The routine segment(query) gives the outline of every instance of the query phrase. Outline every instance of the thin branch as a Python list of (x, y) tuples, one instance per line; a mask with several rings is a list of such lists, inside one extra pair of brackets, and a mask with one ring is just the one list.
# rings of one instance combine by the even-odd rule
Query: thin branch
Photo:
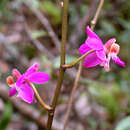
[(64, 0), (63, 7), (62, 23), (62, 36), (61, 51), (61, 57), (60, 66), (60, 70), (58, 80), (56, 87), (55, 93), (53, 98), (52, 105), (51, 105), (53, 109), (52, 111), (48, 113), (48, 119), (47, 126), (47, 130), (51, 130), (51, 128), (53, 120), (55, 110), (57, 102), (60, 92), (63, 81), (63, 78), (65, 70), (62, 66), (64, 63), (65, 65), (65, 53), (66, 49), (67, 33), (67, 27), (68, 21), (67, 23), (68, 12), (68, 8), (69, 0)]
[(80, 26), (76, 26), (78, 27), (74, 29), (69, 40), (70, 41), (68, 42), (73, 44), (75, 48), (78, 47), (78, 44), (76, 44), (79, 40), (83, 34), (84, 30), (84, 28), (93, 17), (94, 14), (96, 10), (95, 6), (96, 7), (98, 3), (98, 0), (93, 0), (90, 5), (89, 10), (87, 10), (85, 16), (81, 19), (76, 21), (78, 22), (74, 23), (79, 25)]
[(64, 65), (61, 67), (66, 68), (71, 68), (75, 65), (82, 60), (88, 55), (94, 52), (96, 50), (91, 50), (87, 52), (86, 53), (77, 59), (73, 62), (69, 64)]
[(90, 9), (86, 11), (86, 15), (79, 21), (79, 27), (78, 25), (80, 32), (81, 30), (81, 35), (83, 32), (85, 31), (83, 31), (88, 22), (93, 18), (94, 13), (96, 10), (95, 6), (98, 4), (98, 0), (93, 0), (89, 8)]
[(71, 111), (74, 98), (74, 95), (76, 91), (80, 77), (82, 69), (82, 62), (84, 61), (81, 61), (79, 67), (77, 74), (77, 75), (74, 82), (74, 86), (72, 90), (71, 94), (67, 108), (67, 112), (66, 112), (64, 125), (63, 130), (65, 130), (67, 126), (70, 114)]
[(32, 4), (26, 1), (28, 0), (22, 0), (25, 5), (30, 9), (31, 9), (31, 10), (37, 17), (43, 25), (45, 29), (46, 29), (48, 33), (55, 45), (59, 52), (60, 52), (60, 41), (54, 31), (52, 27), (51, 26), (51, 25), (46, 17), (38, 10), (31, 5)]
[[(74, 87), (73, 85), (72, 91), (70, 97), (70, 98), (67, 109), (67, 113), (65, 117), (65, 122), (64, 123), (63, 130), (65, 130), (67, 126), (69, 119), (70, 113), (71, 111), (74, 98), (74, 96), (76, 89), (77, 89), (80, 78), (80, 77), (82, 70), (83, 62), (81, 59), (80, 63), (76, 77), (74, 83)], [(91, 23), (91, 29), (93, 30), (96, 24), (98, 18), (104, 2), (104, 0), (100, 0), (100, 2), (98, 8), (94, 17)]]
[(100, 2), (98, 8), (94, 17), (92, 21), (91, 22), (91, 29), (93, 30), (97, 22), (97, 20), (100, 14), (104, 1), (105, 0), (100, 0)]

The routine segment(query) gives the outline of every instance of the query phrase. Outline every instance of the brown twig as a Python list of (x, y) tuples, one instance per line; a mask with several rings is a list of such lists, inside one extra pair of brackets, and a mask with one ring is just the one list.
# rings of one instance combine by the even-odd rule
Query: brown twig
[(52, 27), (51, 26), (51, 25), (46, 17), (38, 10), (31, 5), (32, 4), (26, 1), (28, 0), (22, 0), (25, 5), (30, 9), (31, 9), (31, 10), (37, 17), (43, 25), (45, 29), (46, 29), (48, 33), (55, 45), (58, 51), (60, 52), (60, 41), (54, 31)]
[(63, 130), (65, 130), (67, 126), (68, 122), (68, 121), (72, 107), (73, 102), (74, 98), (74, 95), (78, 85), (78, 81), (79, 81), (82, 69), (82, 62), (84, 61), (81, 61), (79, 67), (77, 74), (77, 75), (74, 82), (74, 86), (72, 90), (71, 94), (67, 108), (67, 112), (66, 112), (64, 125)]
[(30, 82), (28, 80), (28, 82), (32, 88), (38, 100), (41, 105), (45, 110), (50, 111), (53, 109), (43, 101), (38, 92), (34, 85)]
[(81, 33), (82, 31), (81, 35), (83, 32), (83, 31), (88, 22), (92, 19), (93, 16), (96, 9), (95, 7), (98, 3), (98, 0), (93, 0), (90, 6), (88, 11), (87, 11), (85, 16), (79, 21), (79, 27), (78, 25), (79, 29), (77, 30), (80, 30)]
[(71, 43), (75, 46), (73, 47), (78, 47), (78, 44), (74, 44), (77, 43), (83, 34), (84, 30), (85, 25), (86, 26), (93, 16), (96, 9), (95, 7), (97, 6), (98, 0), (93, 0), (91, 3), (90, 8), (89, 6), (89, 10), (86, 11), (86, 15), (81, 19), (78, 21), (77, 19), (77, 24), (80, 25), (76, 27), (78, 28), (75, 28), (71, 35), (70, 40), (69, 38), (69, 43)]
[[(65, 118), (64, 127), (63, 125), (63, 130), (65, 130), (67, 126), (69, 119), (70, 113), (72, 108), (72, 104), (74, 99), (74, 95), (76, 90), (78, 86), (78, 84), (80, 77), (82, 71), (83, 61), (81, 61), (79, 66), (77, 74), (74, 82), (74, 87), (73, 85), (72, 91), (70, 97), (69, 104), (68, 102), (67, 112)], [(92, 21), (91, 22), (91, 29), (93, 30), (96, 24), (98, 18), (104, 2), (104, 0), (100, 0), (100, 2), (98, 8), (94, 17)]]
[(92, 21), (91, 22), (91, 29), (93, 30), (97, 22), (97, 20), (101, 11), (104, 1), (105, 0), (100, 0), (100, 3), (97, 10), (95, 15)]

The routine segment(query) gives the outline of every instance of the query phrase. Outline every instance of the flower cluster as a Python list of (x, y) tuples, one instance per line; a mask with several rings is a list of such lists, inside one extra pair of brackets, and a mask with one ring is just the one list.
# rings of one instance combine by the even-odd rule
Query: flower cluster
[(109, 40), (103, 45), (103, 43), (101, 39), (99, 38), (97, 34), (95, 34), (87, 25), (86, 32), (88, 36), (88, 37), (85, 41), (85, 43), (80, 46), (79, 50), (80, 54), (84, 54), (89, 51), (91, 50), (95, 50), (95, 51), (87, 56), (86, 57), (84, 63), (84, 67), (87, 68), (93, 67), (98, 65), (103, 66), (104, 66), (105, 70), (108, 71), (110, 70), (109, 63), (111, 59), (117, 64), (123, 67), (125, 66), (125, 63), (121, 60), (120, 59), (117, 55), (119, 53), (120, 47), (116, 42), (115, 44), (116, 40), (115, 38), (112, 38)]
[[(30, 82), (37, 84), (42, 84), (47, 82), (50, 78), (50, 77), (47, 73), (41, 72), (38, 71), (39, 67), (38, 68), (38, 64), (35, 64), (33, 65), (29, 68), (27, 70), (24, 74), (21, 74), (17, 69), (13, 69), (12, 73), (13, 77), (11, 76), (8, 77), (7, 80), (8, 85), (11, 87), (9, 94), (9, 96), (13, 96), (17, 93), (18, 93), (17, 97), (18, 97), (24, 101), (28, 103), (36, 102), (36, 99), (34, 97), (34, 92), (30, 85)], [(16, 82), (15, 83), (13, 78), (15, 78)]]
[[(125, 63), (116, 55), (119, 53), (120, 47), (116, 42), (116, 39), (114, 38), (109, 39), (104, 45), (101, 39), (88, 27), (87, 26), (86, 31), (88, 37), (85, 41), (85, 43), (80, 46), (79, 50), (80, 54), (84, 55), (85, 54), (90, 51), (93, 50), (92, 53), (91, 53), (85, 57), (84, 66), (86, 68), (97, 66), (97, 65), (104, 66), (105, 70), (108, 71), (110, 70), (109, 63), (111, 59), (117, 64), (123, 67), (125, 66)], [(30, 84), (30, 83), (41, 84), (45, 83), (46, 82), (50, 79), (50, 76), (47, 74), (43, 72), (39, 72), (38, 69), (39, 69), (38, 64), (34, 64), (23, 74), (20, 73), (17, 69), (13, 69), (12, 73), (13, 77), (11, 76), (8, 77), (7, 80), (8, 85), (11, 87), (9, 94), (9, 96), (13, 96), (17, 93), (19, 94), (16, 96), (28, 103), (36, 102), (36, 100), (34, 97), (34, 92)], [(15, 82), (14, 83), (14, 78), (17, 81)]]

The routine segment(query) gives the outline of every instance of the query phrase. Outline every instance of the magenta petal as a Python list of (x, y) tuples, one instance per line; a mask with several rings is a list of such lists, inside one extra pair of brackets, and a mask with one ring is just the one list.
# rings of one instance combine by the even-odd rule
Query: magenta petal
[(125, 66), (125, 62), (121, 60), (118, 56), (113, 56), (112, 58), (115, 63), (123, 67)]
[(87, 68), (93, 67), (97, 65), (101, 64), (101, 60), (99, 59), (96, 53), (97, 52), (94, 52), (90, 54), (85, 58), (84, 65), (84, 67)]
[(85, 42), (90, 48), (97, 50), (103, 49), (104, 48), (103, 44), (100, 40), (93, 38), (87, 38)]
[(87, 26), (86, 31), (87, 35), (92, 38), (95, 38), (101, 41), (101, 40), (96, 33), (92, 31), (89, 27), (90, 26)]
[(13, 87), (12, 85), (9, 92), (9, 96), (14, 96), (16, 93), (17, 92), (16, 87), (14, 84)]
[(35, 104), (37, 101), (34, 96), (33, 101)]
[(39, 69), (38, 64), (33, 64), (32, 66), (28, 68), (25, 74), (27, 76), (35, 72)]
[(18, 93), (17, 97), (19, 97), (24, 101), (30, 104), (31, 103), (34, 101), (34, 93), (33, 89), (29, 86), (30, 85), (26, 83), (21, 85), (19, 91), (18, 89)]
[(92, 49), (85, 43), (81, 45), (79, 49), (80, 54), (84, 54)]
[(47, 82), (50, 78), (50, 77), (47, 73), (41, 72), (36, 72), (32, 74), (28, 77), (28, 80), (32, 82), (37, 84), (41, 84)]
[(16, 86), (20, 87), (21, 85), (25, 80), (25, 75), (23, 74), (16, 82)]
[(106, 59), (106, 55), (104, 50), (98, 50), (100, 51), (96, 51), (96, 53), (99, 59), (103, 61), (107, 60)]

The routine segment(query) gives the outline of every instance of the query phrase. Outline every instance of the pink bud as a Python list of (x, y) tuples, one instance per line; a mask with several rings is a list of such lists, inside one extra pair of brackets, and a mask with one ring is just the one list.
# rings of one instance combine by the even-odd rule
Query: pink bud
[(17, 80), (21, 75), (19, 71), (17, 69), (13, 69), (12, 73), (13, 77)]

